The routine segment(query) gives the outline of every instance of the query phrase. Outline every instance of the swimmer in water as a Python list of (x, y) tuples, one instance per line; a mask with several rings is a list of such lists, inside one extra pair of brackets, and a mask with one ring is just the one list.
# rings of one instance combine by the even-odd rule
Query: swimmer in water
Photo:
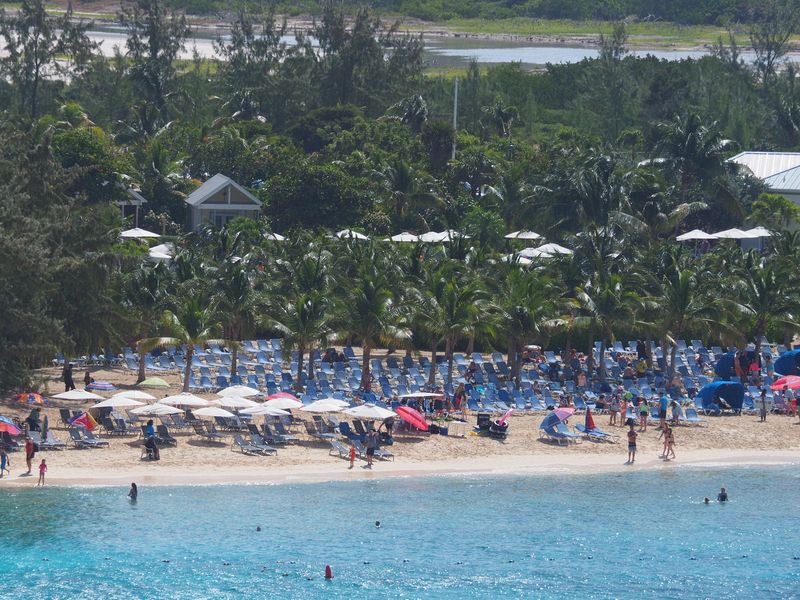
[(717, 500), (719, 502), (724, 502), (728, 501), (728, 495), (725, 487), (722, 487), (718, 495)]
[(381, 522), (376, 520), (375, 525), (376, 528), (380, 528), (381, 526)]
[(704, 501), (703, 499), (704, 504), (708, 504), (710, 503), (710, 499), (708, 497), (704, 497)]
[(131, 502), (136, 502), (138, 497), (138, 489), (136, 484), (135, 483), (131, 483), (131, 487), (128, 496)]

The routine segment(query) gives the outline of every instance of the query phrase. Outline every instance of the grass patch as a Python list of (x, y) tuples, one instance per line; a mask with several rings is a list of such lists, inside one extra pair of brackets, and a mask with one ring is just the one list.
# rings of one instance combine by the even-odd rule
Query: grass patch
[[(497, 35), (538, 36), (568, 37), (573, 36), (597, 36), (601, 34), (611, 34), (613, 22), (595, 21), (547, 20), (527, 18), (501, 19), (496, 20), (484, 19), (456, 19), (433, 23), (405, 23), (407, 29), (426, 30), (444, 29), (456, 32)], [(659, 47), (680, 46), (694, 46), (715, 43), (720, 36), (727, 40), (727, 31), (720, 27), (704, 25), (682, 25), (666, 22), (635, 22), (626, 24), (631, 45), (643, 45)], [(744, 46), (749, 43), (746, 29), (742, 27), (736, 30), (737, 43)], [(800, 41), (800, 36), (795, 36), (793, 41)]]

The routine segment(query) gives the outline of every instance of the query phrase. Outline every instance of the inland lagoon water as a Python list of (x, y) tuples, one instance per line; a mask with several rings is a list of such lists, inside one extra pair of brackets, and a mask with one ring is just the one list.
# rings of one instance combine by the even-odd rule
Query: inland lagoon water
[[(800, 576), (800, 513), (796, 508), (800, 477), (796, 467), (698, 469), (677, 467), (673, 469), (609, 474), (472, 477), (436, 477), (316, 484), (168, 487), (140, 487), (138, 503), (126, 499), (127, 488), (88, 488), (0, 489), (0, 565), (2, 597), (23, 599), (110, 598), (371, 598), (751, 598), (796, 598)], [(731, 500), (724, 505), (713, 501), (721, 485), (728, 488)], [(332, 566), (334, 580), (324, 580), (325, 564)]]

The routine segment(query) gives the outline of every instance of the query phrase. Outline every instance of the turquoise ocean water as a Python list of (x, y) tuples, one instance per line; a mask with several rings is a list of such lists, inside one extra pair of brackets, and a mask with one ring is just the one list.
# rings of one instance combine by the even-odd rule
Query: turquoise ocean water
[[(299, 485), (255, 486), (142, 487), (136, 505), (126, 499), (127, 488), (50, 488), (0, 491), (0, 598), (33, 598), (372, 598), (788, 598), (800, 596), (800, 512), (797, 501), (800, 477), (796, 467), (701, 470), (681, 468), (657, 472), (636, 472), (587, 476), (449, 477)], [(714, 497), (721, 484), (729, 488), (731, 503), (702, 505), (703, 495)], [(334, 570), (334, 581), (323, 580), (324, 566), (329, 563)]]

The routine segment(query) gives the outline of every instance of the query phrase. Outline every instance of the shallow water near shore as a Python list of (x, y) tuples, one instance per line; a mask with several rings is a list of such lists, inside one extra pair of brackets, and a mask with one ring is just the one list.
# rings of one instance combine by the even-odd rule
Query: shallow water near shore
[[(142, 487), (136, 505), (126, 500), (127, 488), (0, 489), (0, 562), (4, 598), (257, 598), (477, 598), (638, 597), (681, 598), (749, 596), (753, 598), (793, 597), (800, 582), (800, 521), (795, 500), (800, 484), (796, 467), (753, 467), (724, 469), (686, 469), (577, 476), (430, 477), (359, 482), (286, 485)], [(702, 504), (703, 495), (714, 498), (721, 485), (728, 487), (731, 502)], [(324, 581), (324, 565), (331, 564), (335, 579)]]

